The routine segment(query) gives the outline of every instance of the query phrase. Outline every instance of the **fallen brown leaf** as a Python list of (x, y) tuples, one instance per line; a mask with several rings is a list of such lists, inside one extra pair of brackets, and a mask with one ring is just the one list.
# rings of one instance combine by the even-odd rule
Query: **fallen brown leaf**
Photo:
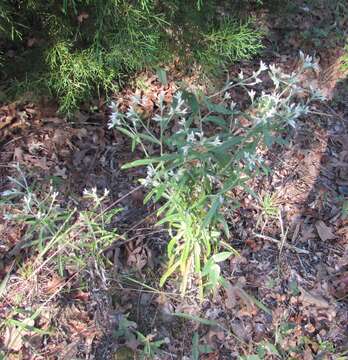
[(305, 290), (299, 286), (299, 288), (301, 292), (300, 300), (305, 304), (313, 305), (318, 307), (319, 308), (329, 308), (330, 305), (328, 301), (326, 300), (321, 296), (317, 294), (312, 293)]
[[(9, 325), (11, 326), (6, 327), (4, 337), (4, 341), (3, 339), (5, 349), (16, 352), (20, 351), (23, 345), (23, 336), (30, 334), (30, 331), (29, 331), (24, 328), (23, 329), (13, 325)], [(34, 326), (34, 322), (35, 321), (30, 318), (28, 318), (20, 321), (25, 326), (31, 327)]]
[(23, 345), (21, 331), (15, 326), (9, 326), (7, 327), (6, 327), (3, 341), (4, 345), (4, 348), (9, 351), (12, 351), (19, 352)]
[(44, 289), (46, 293), (51, 294), (55, 293), (59, 287), (63, 284), (65, 280), (62, 278), (58, 276), (54, 276), (47, 284)]
[(23, 162), (23, 149), (19, 147), (17, 147), (14, 149), (13, 158), (14, 160), (20, 163)]
[(330, 228), (324, 222), (320, 220), (318, 220), (315, 224), (318, 234), (322, 241), (325, 241), (335, 239), (336, 237), (332, 232)]

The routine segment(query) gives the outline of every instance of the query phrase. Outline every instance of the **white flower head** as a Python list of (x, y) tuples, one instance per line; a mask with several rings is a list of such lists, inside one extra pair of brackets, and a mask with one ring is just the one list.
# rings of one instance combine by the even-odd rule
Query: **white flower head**
[(187, 136), (187, 137), (186, 141), (189, 142), (194, 142), (196, 141), (195, 137), (195, 133), (194, 132), (190, 132)]
[(109, 106), (110, 110), (113, 112), (117, 112), (118, 110), (118, 103), (113, 101), (112, 101)]
[(109, 118), (109, 121), (107, 125), (109, 130), (117, 126), (121, 125), (121, 117), (118, 111), (114, 112), (112, 112)]
[(190, 148), (190, 146), (186, 145), (182, 147), (182, 151), (184, 156), (186, 157), (188, 154), (188, 152)]
[(225, 92), (224, 95), (224, 100), (227, 100), (231, 99), (231, 94), (229, 92)]
[(220, 136), (216, 136), (216, 138), (211, 142), (209, 143), (214, 146), (218, 146), (222, 144), (222, 142), (219, 137)]
[(142, 100), (140, 95), (139, 95), (135, 94), (137, 95), (132, 95), (131, 98), (131, 103), (133, 106), (136, 105), (140, 105)]
[(248, 94), (253, 104), (254, 100), (256, 93), (252, 88), (249, 92), (248, 90)]
[(186, 125), (186, 119), (185, 118), (181, 118), (178, 122), (179, 125), (184, 128)]
[(148, 165), (147, 168), (147, 175), (150, 179), (151, 178), (155, 175), (155, 170), (153, 166), (154, 165)]
[(15, 218), (14, 217), (13, 215), (9, 213), (5, 213), (3, 216), (3, 219), (9, 221)]
[(243, 70), (241, 70), (238, 75), (238, 78), (242, 80), (244, 79), (244, 75)]
[(59, 192), (53, 192), (51, 195), (52, 200), (55, 201), (56, 197), (57, 198), (59, 194)]
[(110, 191), (106, 188), (104, 188), (104, 193), (103, 197), (107, 197), (109, 195)]
[(319, 71), (319, 66), (317, 62), (316, 62), (312, 56), (306, 55), (300, 50), (299, 55), (300, 53), (300, 58), (303, 64), (303, 69), (307, 69), (310, 68), (314, 70), (315, 71)]
[(164, 118), (160, 115), (159, 114), (155, 114), (152, 119), (153, 121), (157, 122), (161, 122), (163, 119)]
[(268, 69), (268, 67), (261, 59), (260, 64), (260, 66), (258, 71), (261, 73), (262, 72)]
[(130, 120), (131, 120), (134, 126), (136, 126), (136, 124), (138, 120), (139, 116), (137, 112), (135, 110), (133, 106), (130, 106), (128, 109), (127, 114), (126, 112), (126, 117)]
[(233, 110), (234, 110), (237, 104), (235, 103), (237, 102), (231, 101), (230, 105), (230, 109)]
[(154, 168), (152, 164), (148, 165), (146, 169), (147, 169), (147, 175), (145, 179), (141, 179), (141, 183), (146, 187), (151, 186), (149, 185), (153, 186), (154, 184), (155, 169)]
[(246, 160), (246, 164), (249, 169), (250, 170), (254, 170), (258, 163), (262, 163), (263, 162), (263, 158), (262, 157), (255, 154), (252, 154), (248, 152), (244, 152), (244, 159)]
[(310, 85), (310, 89), (312, 97), (312, 100), (316, 100), (323, 101), (327, 100), (326, 96), (322, 93), (321, 89), (320, 89), (316, 87), (312, 87), (314, 86)]
[(141, 100), (141, 104), (139, 105), (143, 105), (141, 106), (145, 107), (148, 101), (149, 100), (147, 96), (144, 95)]

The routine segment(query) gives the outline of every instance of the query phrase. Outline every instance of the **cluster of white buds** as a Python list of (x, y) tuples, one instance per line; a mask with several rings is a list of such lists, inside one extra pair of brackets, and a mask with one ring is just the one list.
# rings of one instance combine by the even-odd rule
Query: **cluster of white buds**
[(111, 129), (115, 127), (116, 126), (120, 126), (121, 124), (121, 120), (122, 114), (119, 113), (118, 108), (118, 104), (112, 101), (109, 107), (111, 111), (108, 124), (108, 129)]
[(152, 164), (148, 165), (146, 169), (147, 169), (147, 174), (146, 178), (142, 179), (141, 182), (145, 187), (153, 186), (153, 179), (155, 175), (155, 170)]
[(94, 187), (91, 189), (90, 190), (85, 188), (83, 191), (83, 196), (87, 199), (89, 199), (93, 201), (96, 206), (99, 206), (104, 199), (108, 196), (110, 192), (109, 190), (105, 188), (103, 193), (102, 195), (98, 195), (97, 189), (98, 188)]

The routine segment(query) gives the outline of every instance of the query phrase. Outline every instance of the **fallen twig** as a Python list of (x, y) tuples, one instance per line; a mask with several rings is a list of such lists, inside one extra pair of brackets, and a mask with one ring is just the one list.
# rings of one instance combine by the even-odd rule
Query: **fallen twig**
[(260, 234), (254, 232), (253, 234), (257, 237), (259, 238), (273, 242), (277, 244), (278, 244), (279, 249), (282, 245), (283, 246), (298, 253), (306, 254), (310, 254), (311, 253), (307, 250), (299, 248), (290, 244), (286, 242), (282, 242), (278, 240), (268, 236)]

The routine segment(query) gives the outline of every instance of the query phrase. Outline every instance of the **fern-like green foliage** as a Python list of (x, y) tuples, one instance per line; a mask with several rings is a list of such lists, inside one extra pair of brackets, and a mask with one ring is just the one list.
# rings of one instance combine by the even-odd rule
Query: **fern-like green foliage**
[(248, 59), (257, 53), (262, 47), (261, 43), (262, 33), (253, 29), (250, 23), (240, 24), (233, 20), (227, 19), (220, 23), (217, 27), (213, 27), (208, 33), (203, 36), (203, 47), (197, 51), (197, 58), (201, 63), (211, 67), (213, 69), (224, 66), (226, 63), (230, 63), (242, 59)]
[(117, 74), (114, 73), (112, 68), (110, 69), (106, 68), (103, 63), (96, 58), (94, 52), (90, 49), (84, 50), (72, 51), (72, 45), (64, 42), (59, 42), (52, 47), (48, 53), (47, 57), (47, 61), (51, 70), (48, 79), (48, 85), (60, 99), (60, 108), (63, 113), (68, 113), (72, 110), (77, 108), (80, 102), (87, 99), (93, 95), (94, 90), (107, 92), (114, 89), (114, 80)]
[[(146, 68), (153, 68), (170, 62), (175, 57), (180, 57), (185, 64), (199, 63), (209, 70), (221, 68), (226, 64), (234, 61), (251, 57), (261, 48), (260, 42), (261, 34), (255, 30), (250, 22), (243, 21), (230, 17), (233, 12), (229, 1), (207, 0), (197, 0), (191, 3), (185, 0), (158, 1), (154, 0), (50, 0), (33, 0), (11, 1), (0, 0), (0, 42), (4, 42), (5, 46), (2, 74), (8, 92), (17, 93), (19, 89), (28, 89), (35, 92), (48, 90), (59, 99), (60, 110), (64, 113), (73, 113), (81, 103), (96, 95), (110, 93), (120, 85), (126, 77), (139, 70)], [(15, 62), (6, 56), (6, 50), (16, 48)], [(40, 83), (40, 90), (34, 87)], [(21, 84), (25, 78), (25, 87)], [(221, 16), (221, 8), (225, 9)]]

